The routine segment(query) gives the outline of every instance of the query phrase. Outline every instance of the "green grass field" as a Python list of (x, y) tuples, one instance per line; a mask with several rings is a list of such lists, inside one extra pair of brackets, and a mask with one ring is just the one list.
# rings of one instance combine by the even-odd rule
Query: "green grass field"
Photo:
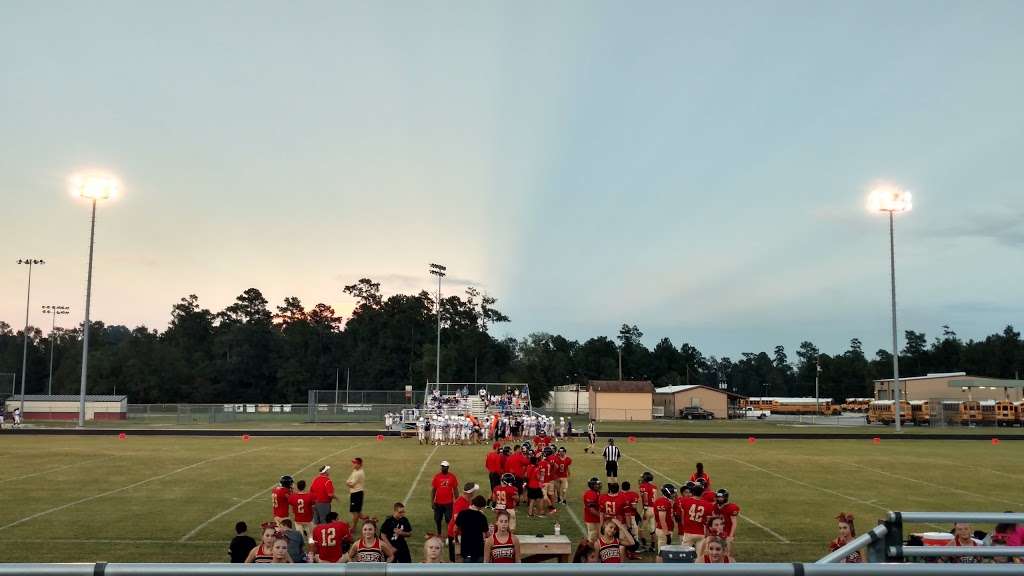
[[(224, 561), (234, 522), (244, 519), (253, 527), (270, 518), (270, 489), (283, 473), (310, 480), (321, 463), (334, 465), (336, 485), (343, 486), (351, 456), (365, 459), (368, 482), (366, 513), (382, 517), (390, 513), (392, 502), (405, 499), (416, 534), (433, 529), (429, 500), (429, 481), (443, 458), (449, 460), (460, 481), (474, 480), (485, 486), (484, 447), (428, 447), (397, 438), (270, 438), (136, 437), (90, 437), (2, 436), (0, 446), (0, 554), (7, 562), (185, 562)], [(750, 445), (744, 440), (640, 440), (636, 444), (622, 443), (621, 478), (635, 482), (644, 469), (655, 473), (658, 483), (687, 479), (695, 461), (703, 460), (716, 488), (727, 487), (743, 511), (735, 545), (739, 561), (812, 561), (823, 555), (834, 532), (833, 516), (841, 510), (855, 513), (860, 531), (868, 528), (889, 509), (924, 511), (999, 511), (1024, 509), (1024, 443), (1007, 441), (995, 446), (986, 441), (883, 441), (879, 446), (863, 440), (762, 440)], [(570, 506), (577, 519), (581, 517), (580, 496), (590, 475), (604, 476), (600, 457), (583, 453), (583, 442), (566, 443), (574, 459)], [(520, 520), (520, 534), (551, 533), (553, 520)], [(565, 509), (559, 515), (563, 532), (576, 539), (582, 533), (572, 513)], [(420, 555), (419, 538), (412, 539), (414, 556)]]

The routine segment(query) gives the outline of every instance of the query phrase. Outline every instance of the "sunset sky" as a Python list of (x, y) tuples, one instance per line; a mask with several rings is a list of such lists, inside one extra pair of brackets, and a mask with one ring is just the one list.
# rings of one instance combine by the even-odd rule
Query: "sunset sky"
[(865, 211), (865, 196), (875, 181), (891, 181), (914, 192), (915, 209), (895, 223), (900, 326), (939, 335), (943, 323), (970, 339), (1024, 323), (1024, 73), (1024, 1), (778, 2), (497, 2), (5, 1), (0, 19), (0, 319), (20, 330), (24, 320), (26, 270), (14, 262), (24, 256), (48, 260), (33, 276), (31, 323), (42, 324), (41, 304), (70, 304), (69, 324), (82, 321), (88, 243), (88, 207), (67, 193), (68, 176), (84, 168), (106, 168), (122, 178), (124, 196), (99, 207), (92, 317), (106, 322), (165, 329), (172, 304), (190, 292), (217, 311), (248, 287), (259, 287), (274, 306), (293, 294), (309, 306), (323, 300), (347, 317), (352, 305), (341, 288), (365, 276), (381, 282), (386, 293), (432, 289), (429, 262), (447, 264), (446, 292), (474, 285), (494, 296), (513, 322), (496, 328), (496, 336), (545, 331), (577, 338), (614, 334), (622, 323), (638, 324), (650, 346), (662, 337), (693, 343), (709, 354), (732, 356), (812, 340), (826, 352), (841, 352), (853, 336), (871, 353), (890, 344), (887, 219)]

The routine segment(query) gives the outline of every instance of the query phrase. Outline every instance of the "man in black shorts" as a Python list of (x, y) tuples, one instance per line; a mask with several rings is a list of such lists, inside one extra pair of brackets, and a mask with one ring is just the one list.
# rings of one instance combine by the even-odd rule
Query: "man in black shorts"
[(609, 483), (617, 483), (617, 478), (618, 468), (617, 463), (621, 457), (621, 453), (618, 447), (614, 445), (614, 440), (609, 437), (608, 444), (604, 450), (603, 454), (606, 464), (606, 473)]
[(363, 459), (358, 457), (352, 460), (352, 464), (353, 470), (346, 482), (350, 492), (350, 506), (349, 510), (352, 515), (352, 521), (351, 526), (354, 531), (360, 519), (366, 519), (366, 516), (362, 514), (364, 495), (365, 473), (363, 469)]

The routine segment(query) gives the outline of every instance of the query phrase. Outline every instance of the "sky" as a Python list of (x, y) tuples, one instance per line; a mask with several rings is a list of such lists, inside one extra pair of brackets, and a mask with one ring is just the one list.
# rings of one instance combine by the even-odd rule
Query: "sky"
[(172, 304), (190, 293), (217, 311), (248, 287), (258, 287), (275, 307), (287, 296), (332, 304), (346, 317), (353, 305), (341, 288), (365, 276), (382, 283), (385, 294), (433, 289), (428, 263), (446, 264), (445, 292), (475, 286), (492, 295), (513, 321), (493, 333), (521, 337), (539, 330), (578, 339), (615, 334), (622, 323), (639, 325), (649, 346), (665, 336), (723, 357), (813, 341), (825, 352), (840, 352), (857, 336), (869, 351), (890, 347), (888, 221), (865, 210), (866, 193), (878, 182), (890, 182), (914, 193), (914, 211), (896, 217), (896, 271), (900, 326), (936, 336), (947, 323), (963, 338), (981, 338), (1010, 324), (1024, 326), (1024, 162), (1024, 77), (1022, 73), (1024, 3), (1014, 1), (784, 2), (607, 2), (77, 1), (0, 1), (0, 318), (19, 329), (24, 321), (27, 271), (17, 258), (44, 258), (33, 277), (30, 323), (45, 325), (41, 304), (70, 304), (69, 323), (82, 321), (89, 232), (89, 207), (68, 193), (68, 177), (81, 169), (100, 168), (119, 175), (122, 197), (98, 206), (92, 317), (105, 322), (165, 329)]

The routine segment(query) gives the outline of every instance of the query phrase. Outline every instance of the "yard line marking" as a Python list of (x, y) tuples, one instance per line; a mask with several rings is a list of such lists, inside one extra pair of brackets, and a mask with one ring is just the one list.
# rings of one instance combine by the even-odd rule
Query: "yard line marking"
[(0, 527), (0, 531), (10, 528), (43, 516), (66, 509), (73, 506), (122, 492), (152, 482), (168, 477), (205, 464), (250, 453), (267, 449), (268, 446), (220, 456), (188, 465), (167, 473), (156, 476), (125, 486), (99, 494), (87, 497), (33, 514)]
[(15, 477), (0, 479), (0, 483), (2, 483), (29, 478), (54, 472), (76, 466), (103, 461), (126, 456), (125, 454), (118, 454), (100, 458), (59, 466), (39, 472), (24, 475)]
[(412, 484), (403, 501), (404, 503), (408, 504), (413, 493), (418, 483), (422, 476), (426, 466), (438, 449), (439, 445), (435, 445), (433, 450), (427, 456), (424, 460)]
[(1024, 506), (1024, 504), (1014, 501), (998, 498), (983, 495), (945, 485), (941, 485), (926, 481), (891, 473), (883, 470), (861, 465), (851, 462), (842, 462), (843, 464), (862, 469), (867, 470), (890, 477), (904, 480), (959, 493), (965, 495), (987, 500), (1010, 504), (1016, 506)]
[(571, 506), (566, 505), (565, 509), (568, 511), (571, 517), (574, 521), (580, 531), (582, 537), (587, 539), (587, 531), (584, 525), (573, 511)]
[[(739, 516), (746, 521), (777, 539), (781, 543), (788, 544), (792, 543), (788, 539), (769, 528), (747, 516), (740, 514)], [(682, 484), (681, 482), (669, 477), (665, 474), (648, 466), (644, 463), (630, 456), (626, 455), (625, 457), (631, 459), (647, 469), (675, 484)]]
[[(177, 541), (182, 543), (186, 542), (193, 536), (210, 524), (227, 514), (250, 502), (260, 496), (264, 495), (278, 485), (276, 483), (269, 487), (259, 491), (248, 498), (239, 502), (225, 510), (215, 515), (204, 522), (198, 525)], [(319, 458), (297, 470), (292, 476), (296, 476), (303, 471), (329, 458), (363, 445), (362, 442), (343, 449)]]

